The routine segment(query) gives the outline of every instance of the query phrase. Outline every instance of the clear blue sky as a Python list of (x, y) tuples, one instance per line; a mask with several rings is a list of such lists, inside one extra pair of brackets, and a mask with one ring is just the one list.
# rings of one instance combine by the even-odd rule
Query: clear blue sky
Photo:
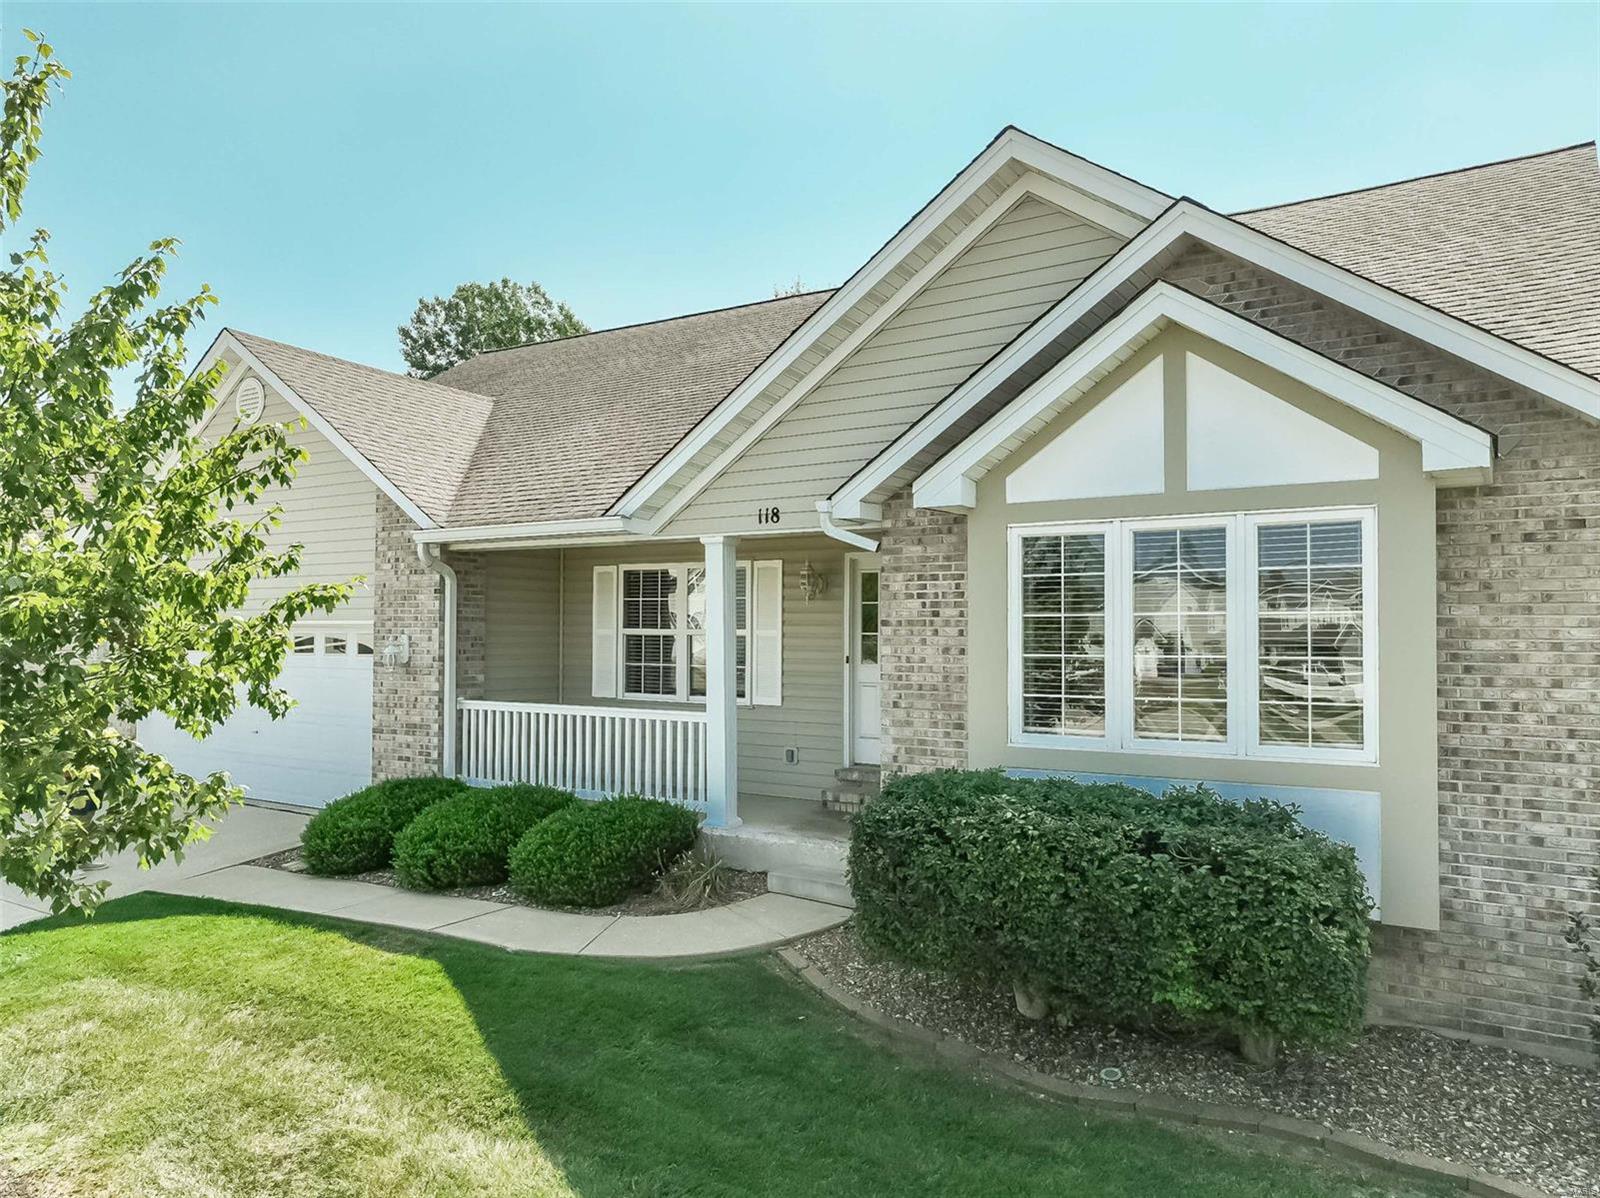
[(799, 276), (811, 288), (839, 284), (1007, 122), (1159, 187), (1230, 211), (1585, 141), (1596, 134), (1600, 11), (1594, 4), (1481, 6), (713, 7), (387, 5), (63, 5), (4, 0), (5, 57), (21, 52), (21, 26), (46, 32), (75, 76), (47, 117), (45, 147), (23, 223), (50, 227), (54, 257), (81, 299), (154, 236), (177, 235), (186, 242), (173, 287), (210, 282), (222, 297), (199, 346), (223, 323), (389, 368), (401, 368), (394, 331), (418, 300), (473, 278), (537, 279), (597, 328), (760, 299)]

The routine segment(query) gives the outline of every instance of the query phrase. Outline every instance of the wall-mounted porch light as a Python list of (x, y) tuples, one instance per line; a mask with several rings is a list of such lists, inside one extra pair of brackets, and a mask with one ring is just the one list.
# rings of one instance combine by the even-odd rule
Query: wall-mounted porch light
[(824, 575), (814, 569), (808, 559), (802, 566), (799, 577), (800, 588), (804, 597), (808, 602), (822, 595), (826, 590), (827, 581)]

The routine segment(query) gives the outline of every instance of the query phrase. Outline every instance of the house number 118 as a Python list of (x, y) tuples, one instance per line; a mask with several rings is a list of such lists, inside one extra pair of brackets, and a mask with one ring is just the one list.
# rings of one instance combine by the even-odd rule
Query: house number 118
[(761, 507), (757, 512), (757, 521), (759, 525), (774, 525), (780, 522), (781, 515), (779, 506)]

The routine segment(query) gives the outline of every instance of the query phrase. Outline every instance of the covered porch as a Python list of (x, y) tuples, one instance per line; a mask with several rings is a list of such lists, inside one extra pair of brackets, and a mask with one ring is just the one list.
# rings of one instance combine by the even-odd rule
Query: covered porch
[(585, 544), (422, 543), (454, 593), (447, 614), (445, 757), (447, 771), (475, 784), (526, 782), (560, 787), (590, 798), (629, 793), (670, 800), (700, 811), (724, 861), (741, 868), (769, 869), (780, 863), (772, 850), (802, 839), (832, 842), (824, 861), (841, 866), (848, 818), (824, 797), (841, 785), (840, 772), (877, 763), (876, 559), (815, 533), (670, 541), (630, 538)]

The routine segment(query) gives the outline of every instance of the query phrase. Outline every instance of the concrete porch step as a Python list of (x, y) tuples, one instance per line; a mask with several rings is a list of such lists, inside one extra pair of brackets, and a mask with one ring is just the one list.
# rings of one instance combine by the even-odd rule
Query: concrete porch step
[(746, 824), (736, 828), (703, 828), (700, 835), (720, 861), (732, 868), (760, 872), (794, 868), (842, 873), (848, 855), (849, 839), (827, 837), (781, 829), (757, 827)]
[(817, 869), (790, 866), (768, 871), (768, 891), (852, 909), (855, 904), (845, 872), (841, 870)]
[(863, 765), (852, 765), (835, 770), (835, 782), (829, 787), (822, 790), (821, 795), (824, 806), (831, 810), (852, 815), (858, 812), (879, 795), (881, 788), (881, 770), (879, 766)]

